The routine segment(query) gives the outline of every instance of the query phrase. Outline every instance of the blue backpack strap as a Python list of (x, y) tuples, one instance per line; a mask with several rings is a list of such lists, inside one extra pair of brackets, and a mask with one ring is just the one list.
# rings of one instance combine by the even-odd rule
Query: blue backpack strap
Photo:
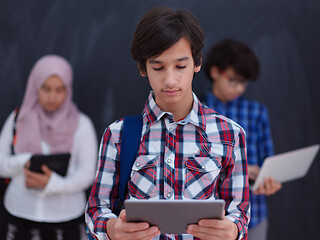
[(141, 114), (135, 115), (125, 117), (124, 119), (122, 137), (121, 143), (120, 162), (120, 172), (119, 195), (119, 199), (113, 211), (118, 216), (122, 208), (123, 202), (125, 200), (127, 192), (127, 187), (130, 176), (132, 170), (132, 166), (136, 158), (137, 153), (140, 145), (140, 141), (142, 132), (143, 119)]

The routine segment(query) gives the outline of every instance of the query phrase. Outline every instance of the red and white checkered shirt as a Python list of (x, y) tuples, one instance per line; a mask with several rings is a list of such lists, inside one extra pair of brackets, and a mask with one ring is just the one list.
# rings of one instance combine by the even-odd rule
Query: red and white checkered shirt
[[(171, 113), (161, 111), (155, 102), (151, 92), (144, 108), (143, 115), (143, 125), (141, 141), (137, 156), (132, 168), (131, 177), (128, 183), (128, 198), (147, 199), (223, 199), (227, 202), (225, 210), (228, 218), (238, 225), (239, 233), (239, 239), (246, 238), (249, 219), (249, 195), (245, 139), (245, 134), (242, 128), (231, 120), (202, 105), (194, 93), (194, 101), (192, 110), (185, 119), (175, 122)], [(98, 239), (108, 239), (106, 232), (107, 219), (117, 217), (111, 212), (118, 197), (119, 177), (119, 161), (123, 120), (119, 120), (111, 124), (106, 130), (101, 140), (99, 155), (99, 164), (96, 178), (87, 204), (86, 215), (87, 226), (91, 234)], [(179, 235), (167, 235), (160, 235), (158, 239), (196, 239), (187, 234)]]

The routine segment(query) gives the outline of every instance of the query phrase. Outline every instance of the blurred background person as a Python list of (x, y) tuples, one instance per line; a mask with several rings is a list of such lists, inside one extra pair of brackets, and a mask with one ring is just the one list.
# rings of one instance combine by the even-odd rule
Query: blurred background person
[[(85, 190), (92, 185), (96, 169), (97, 141), (94, 127), (89, 117), (78, 110), (72, 99), (73, 92), (72, 88), (73, 72), (71, 66), (67, 60), (60, 56), (54, 55), (48, 55), (39, 59), (32, 69), (28, 79), (25, 95), (19, 110), (11, 113), (4, 124), (0, 137), (0, 176), (11, 179), (4, 196), (5, 220), (2, 226), (1, 239), (86, 239), (83, 215), (86, 202)], [(53, 154), (66, 152), (71, 154), (66, 176), (61, 176), (43, 164), (41, 169), (43, 173), (29, 171), (30, 159), (34, 154)]]
[[(274, 154), (273, 145), (267, 108), (261, 103), (247, 99), (242, 96), (247, 88), (248, 81), (257, 79), (259, 74), (259, 63), (257, 58), (253, 51), (244, 43), (233, 39), (224, 39), (211, 48), (204, 62), (204, 70), (208, 78), (212, 82), (212, 87), (206, 97), (206, 102), (207, 106), (235, 121), (243, 127), (246, 133), (247, 154), (249, 179), (252, 183), (257, 176), (265, 158)], [(272, 195), (281, 189), (281, 184), (275, 181), (271, 178), (267, 178), (257, 191), (250, 192), (251, 216), (249, 227), (248, 239), (251, 240), (267, 239), (268, 221), (267, 204), (265, 196)]]

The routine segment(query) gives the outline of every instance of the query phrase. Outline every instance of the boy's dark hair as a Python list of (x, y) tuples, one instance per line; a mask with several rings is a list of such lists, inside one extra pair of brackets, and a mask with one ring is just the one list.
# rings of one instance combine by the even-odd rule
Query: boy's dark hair
[(131, 52), (133, 59), (138, 62), (138, 68), (140, 72), (146, 73), (146, 59), (159, 55), (176, 43), (182, 38), (185, 37), (190, 42), (193, 59), (196, 66), (200, 66), (202, 61), (202, 50), (204, 38), (204, 34), (197, 19), (187, 10), (176, 10), (176, 11), (166, 7), (154, 7), (146, 13), (138, 25), (134, 35), (134, 39), (131, 46)]
[(204, 70), (207, 75), (209, 80), (213, 81), (210, 75), (210, 70), (213, 66), (217, 66), (220, 70), (224, 71), (228, 68), (232, 68), (236, 73), (247, 80), (254, 80), (258, 78), (259, 72), (259, 63), (257, 58), (255, 54), (247, 45), (242, 42), (230, 39), (226, 39), (219, 42), (211, 48), (205, 60), (204, 66)]

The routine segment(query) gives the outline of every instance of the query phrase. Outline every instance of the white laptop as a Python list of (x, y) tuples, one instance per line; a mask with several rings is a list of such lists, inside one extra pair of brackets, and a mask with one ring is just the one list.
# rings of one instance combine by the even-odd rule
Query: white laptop
[(319, 150), (320, 145), (316, 144), (311, 146), (299, 149), (276, 155), (272, 156), (266, 158), (261, 168), (258, 176), (251, 189), (256, 190), (261, 182), (262, 184), (265, 177), (273, 177), (277, 181), (282, 183), (304, 177), (307, 173), (309, 169)]

